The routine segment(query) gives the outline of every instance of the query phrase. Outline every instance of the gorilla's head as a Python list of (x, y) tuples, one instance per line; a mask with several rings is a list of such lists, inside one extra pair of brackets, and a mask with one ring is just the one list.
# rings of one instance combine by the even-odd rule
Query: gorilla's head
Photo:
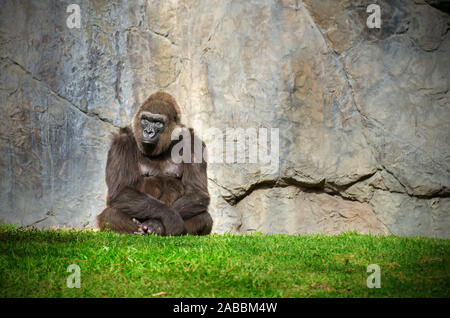
[(141, 106), (135, 115), (132, 122), (132, 128), (135, 139), (140, 151), (149, 156), (158, 156), (167, 150), (171, 143), (171, 136), (172, 132), (180, 123), (180, 110), (174, 98), (169, 94), (162, 92), (158, 92), (151, 95)]

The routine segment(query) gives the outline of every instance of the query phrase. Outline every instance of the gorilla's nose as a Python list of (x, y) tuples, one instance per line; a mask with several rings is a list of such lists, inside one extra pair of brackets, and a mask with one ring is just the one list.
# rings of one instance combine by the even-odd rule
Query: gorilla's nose
[(155, 134), (156, 133), (154, 129), (145, 129), (144, 131), (149, 137), (153, 137)]

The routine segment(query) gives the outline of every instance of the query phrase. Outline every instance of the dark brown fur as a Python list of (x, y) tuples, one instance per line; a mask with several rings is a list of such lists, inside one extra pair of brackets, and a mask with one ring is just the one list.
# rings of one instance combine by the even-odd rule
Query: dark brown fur
[[(206, 162), (198, 163), (184, 163), (176, 164), (170, 159), (171, 148), (173, 144), (170, 138), (173, 130), (180, 125), (180, 110), (174, 99), (167, 93), (159, 92), (150, 96), (143, 104), (134, 117), (131, 125), (120, 129), (118, 133), (114, 134), (108, 156), (106, 170), (106, 182), (108, 190), (106, 209), (97, 216), (98, 225), (101, 231), (108, 229), (121, 233), (133, 233), (140, 229), (138, 225), (131, 220), (134, 218), (147, 224), (159, 221), (164, 229), (163, 234), (167, 235), (194, 234), (210, 234), (212, 226), (212, 220), (207, 210), (210, 201), (207, 184)], [(142, 129), (140, 125), (140, 116), (142, 112), (147, 112), (164, 115), (167, 119), (167, 126), (161, 134), (156, 146), (149, 150), (141, 142)], [(193, 146), (195, 136), (190, 128)]]

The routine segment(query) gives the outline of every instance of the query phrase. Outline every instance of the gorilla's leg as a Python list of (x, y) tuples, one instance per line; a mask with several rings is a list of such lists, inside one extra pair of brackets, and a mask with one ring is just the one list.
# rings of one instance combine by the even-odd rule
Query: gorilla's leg
[(108, 229), (115, 232), (123, 234), (127, 234), (127, 233), (131, 234), (138, 231), (139, 228), (138, 225), (133, 222), (130, 216), (116, 209), (112, 208), (106, 208), (102, 213), (97, 216), (97, 221), (99, 229), (103, 231)]
[(200, 235), (209, 235), (212, 229), (213, 221), (209, 213), (208, 212), (204, 212), (202, 213), (197, 215), (189, 219), (185, 220), (185, 223), (184, 223), (187, 234)]

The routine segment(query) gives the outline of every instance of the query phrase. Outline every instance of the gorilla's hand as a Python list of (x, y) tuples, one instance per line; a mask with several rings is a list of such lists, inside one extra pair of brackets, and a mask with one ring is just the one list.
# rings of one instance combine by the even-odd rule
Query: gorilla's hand
[(164, 228), (161, 222), (155, 219), (151, 219), (142, 223), (142, 227), (145, 232), (146, 230), (146, 234), (164, 235)]
[(132, 218), (132, 221), (138, 226), (138, 230), (135, 232), (133, 233), (139, 235), (144, 235), (146, 234), (144, 230), (143, 231), (142, 223), (135, 218)]
[(138, 221), (137, 219), (133, 218), (133, 222), (138, 225), (138, 231), (133, 233), (136, 234), (142, 235), (151, 234), (160, 235), (164, 235), (164, 228), (161, 222), (155, 219), (150, 219), (143, 222)]

